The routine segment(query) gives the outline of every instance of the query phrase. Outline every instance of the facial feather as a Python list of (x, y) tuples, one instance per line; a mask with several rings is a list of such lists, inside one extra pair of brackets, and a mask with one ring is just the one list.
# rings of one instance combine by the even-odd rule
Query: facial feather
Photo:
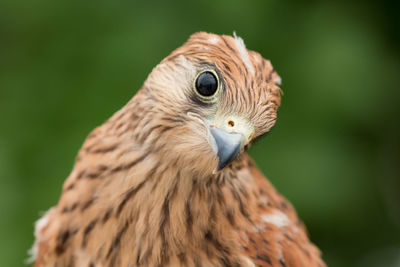
[[(221, 36), (204, 33), (198, 33), (193, 35), (184, 45), (176, 50), (156, 67), (146, 82), (144, 88), (154, 98), (156, 113), (171, 119), (179, 118), (183, 123), (174, 125), (174, 130), (165, 136), (168, 140), (168, 151), (181, 155), (183, 151), (196, 151), (196, 157), (179, 158), (191, 166), (196, 160), (196, 164), (203, 173), (207, 168), (210, 174), (215, 168), (216, 160), (207, 141), (207, 131), (197, 121), (193, 121), (186, 115), (189, 111), (200, 115), (210, 121), (219, 124), (219, 127), (226, 128), (234, 117), (237, 122), (235, 127), (243, 130), (246, 137), (251, 140), (264, 134), (270, 130), (276, 121), (278, 108), (280, 104), (280, 89), (275, 82), (278, 76), (269, 61), (262, 58), (258, 53), (246, 50), (243, 41), (240, 37)], [(205, 103), (198, 99), (194, 91), (193, 82), (197, 74), (204, 68), (211, 68), (217, 72), (221, 81), (221, 90), (214, 103)], [(198, 162), (198, 158), (204, 159), (203, 163)]]

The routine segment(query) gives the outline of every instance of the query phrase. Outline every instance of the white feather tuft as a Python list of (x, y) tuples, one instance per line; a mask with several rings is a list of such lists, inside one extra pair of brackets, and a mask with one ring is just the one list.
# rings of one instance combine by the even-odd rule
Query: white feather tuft
[(219, 40), (217, 37), (213, 36), (214, 37), (211, 37), (207, 40), (212, 44), (216, 44), (220, 41)]
[(43, 218), (38, 219), (35, 224), (35, 232), (34, 230), (35, 241), (33, 245), (28, 251), (29, 258), (25, 260), (25, 264), (31, 264), (35, 261), (39, 251), (38, 247), (38, 243), (42, 240), (40, 234), (42, 230), (42, 229), (46, 227), (48, 223), (48, 214), (55, 208), (51, 208), (41, 217)]
[(246, 67), (250, 72), (252, 74), (254, 74), (254, 70), (249, 58), (246, 47), (242, 38), (236, 35), (235, 31), (233, 34), (235, 42), (236, 47), (239, 52), (240, 56)]
[(265, 214), (261, 215), (262, 220), (266, 223), (273, 224), (279, 227), (283, 227), (289, 225), (290, 222), (289, 219), (286, 214), (283, 213), (277, 210), (275, 210), (273, 214)]

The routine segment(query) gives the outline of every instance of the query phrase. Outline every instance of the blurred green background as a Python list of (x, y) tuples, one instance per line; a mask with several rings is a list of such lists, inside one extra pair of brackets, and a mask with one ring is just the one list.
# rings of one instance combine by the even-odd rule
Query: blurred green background
[(292, 202), (307, 225), (312, 239), (322, 249), (324, 258), (330, 266), (400, 266), (400, 104), (400, 37), (399, 2), (383, 1), (284, 1), (280, 0), (222, 1), (103, 1), (1, 0), (0, 6), (0, 266), (22, 266), (28, 249), (33, 242), (33, 224), (39, 215), (57, 202), (63, 182), (71, 170), (76, 153), (88, 133), (126, 103), (135, 93), (154, 66), (195, 32), (202, 31), (230, 34), (234, 31), (244, 39), (248, 48), (259, 52), (271, 61), (283, 79), (284, 96), (277, 124), (272, 133), (253, 146), (251, 153), (260, 167), (282, 194)]

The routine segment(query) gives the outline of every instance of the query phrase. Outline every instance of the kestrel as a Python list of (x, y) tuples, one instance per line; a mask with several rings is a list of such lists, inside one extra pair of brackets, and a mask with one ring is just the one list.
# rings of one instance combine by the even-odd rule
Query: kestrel
[(64, 184), (59, 202), (36, 223), (36, 240), (32, 250), (35, 266), (194, 266), (284, 266), (324, 267), (319, 250), (309, 240), (304, 226), (287, 200), (279, 194), (258, 169), (247, 153), (252, 142), (270, 131), (275, 123), (280, 102), (280, 78), (269, 61), (256, 52), (247, 50), (241, 38), (200, 32), (192, 35), (184, 45), (174, 51), (155, 67), (137, 94), (120, 110), (88, 136), (77, 156), (73, 170)]

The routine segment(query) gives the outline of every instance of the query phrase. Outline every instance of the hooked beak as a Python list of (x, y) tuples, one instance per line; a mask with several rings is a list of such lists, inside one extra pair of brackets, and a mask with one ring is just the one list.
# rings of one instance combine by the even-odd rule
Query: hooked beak
[(212, 146), (217, 156), (219, 161), (218, 163), (217, 170), (221, 170), (235, 159), (236, 159), (239, 154), (245, 143), (245, 138), (243, 134), (237, 133), (230, 133), (224, 130), (214, 127), (210, 127), (210, 140), (213, 144)]
[(236, 159), (239, 154), (246, 143), (246, 139), (244, 134), (235, 132), (230, 132), (224, 129), (219, 128), (214, 126), (209, 124), (211, 123), (198, 114), (190, 112), (189, 111), (188, 115), (202, 122), (206, 129), (207, 129), (209, 138), (208, 138), (213, 150), (216, 155), (218, 159), (218, 163), (216, 171), (218, 171), (222, 169), (234, 160)]

